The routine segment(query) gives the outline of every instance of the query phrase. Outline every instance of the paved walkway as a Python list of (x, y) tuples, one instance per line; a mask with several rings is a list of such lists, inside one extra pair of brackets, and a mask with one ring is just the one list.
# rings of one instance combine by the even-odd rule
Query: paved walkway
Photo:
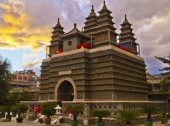
[[(13, 118), (11, 122), (1, 122), (0, 120), (0, 126), (47, 126), (45, 124), (35, 123), (36, 122), (26, 120), (26, 119), (22, 121), (24, 122), (20, 123), (17, 123), (15, 119), (14, 120)], [(165, 126), (165, 124), (161, 124), (160, 120), (159, 122), (155, 122), (154, 121), (153, 126)], [(144, 124), (142, 125), (136, 125), (139, 126), (144, 126)], [(63, 126), (70, 126), (68, 125), (60, 125)]]
[[(159, 122), (155, 122), (154, 121), (153, 126), (165, 126), (165, 124), (161, 124), (160, 120)], [(139, 126), (144, 126), (144, 124), (142, 125), (136, 125)]]

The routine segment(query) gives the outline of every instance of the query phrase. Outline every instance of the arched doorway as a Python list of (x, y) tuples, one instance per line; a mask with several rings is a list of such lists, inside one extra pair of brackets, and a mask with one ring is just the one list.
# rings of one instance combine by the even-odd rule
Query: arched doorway
[(77, 99), (77, 92), (76, 85), (72, 78), (68, 77), (62, 77), (57, 83), (55, 89), (54, 97), (55, 97), (56, 102), (60, 102), (61, 103), (63, 101), (74, 101), (72, 100), (76, 101)]
[(58, 88), (57, 93), (57, 100), (58, 102), (67, 101), (73, 101), (74, 97), (74, 90), (72, 84), (68, 81), (66, 80), (62, 82), (61, 83)]

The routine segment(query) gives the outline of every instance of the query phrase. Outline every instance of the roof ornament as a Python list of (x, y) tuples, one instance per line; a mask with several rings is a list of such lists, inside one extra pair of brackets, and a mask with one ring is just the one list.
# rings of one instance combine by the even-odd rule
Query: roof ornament
[(124, 22), (128, 22), (126, 13), (125, 15), (125, 19)]
[(91, 16), (96, 15), (94, 10), (94, 6), (92, 4), (92, 8), (89, 16)]
[(77, 24), (75, 22), (74, 24), (74, 28), (76, 28)]
[(125, 13), (125, 21), (127, 21), (127, 15)]
[(91, 13), (92, 12), (94, 12), (94, 6), (92, 5)]
[(58, 24), (60, 24), (60, 19), (58, 17)]
[(103, 8), (103, 9), (107, 9), (106, 5), (105, 0), (104, 0), (103, 5), (104, 3)]

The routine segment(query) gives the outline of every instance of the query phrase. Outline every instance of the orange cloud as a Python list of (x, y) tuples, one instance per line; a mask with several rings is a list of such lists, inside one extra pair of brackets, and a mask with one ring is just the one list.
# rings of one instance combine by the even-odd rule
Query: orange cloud
[(12, 49), (25, 47), (23, 48), (29, 48), (32, 50), (36, 50), (40, 47), (47, 44), (50, 40), (50, 28), (45, 27), (47, 26), (41, 27), (32, 27), (32, 23), (33, 19), (28, 15), (24, 9), (24, 4), (20, 2), (22, 1), (14, 2), (14, 3), (9, 0), (9, 1), (4, 3), (0, 3), (0, 9), (4, 10), (1, 18), (3, 21), (4, 22), (0, 22), (0, 43), (4, 43), (2, 44), (0, 44), (0, 48), (7, 48)]

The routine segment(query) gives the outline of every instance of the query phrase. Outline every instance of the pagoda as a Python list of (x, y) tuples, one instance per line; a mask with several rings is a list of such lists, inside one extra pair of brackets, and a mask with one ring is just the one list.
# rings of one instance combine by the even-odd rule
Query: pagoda
[(49, 56), (51, 56), (56, 53), (57, 53), (58, 50), (62, 50), (63, 46), (63, 42), (61, 37), (63, 37), (61, 36), (65, 34), (64, 33), (63, 29), (65, 29), (61, 26), (59, 18), (58, 17), (58, 21), (56, 25), (53, 29), (52, 36), (51, 45), (48, 47), (50, 48), (49, 52)]
[(119, 46), (125, 48), (129, 51), (135, 54), (139, 54), (138, 53), (137, 47), (139, 45), (135, 42), (136, 40), (134, 37), (134, 33), (132, 32), (133, 30), (131, 27), (131, 25), (127, 19), (126, 13), (125, 15), (125, 19), (123, 23), (121, 24), (122, 28), (121, 29), (120, 28), (121, 32), (119, 36)]
[[(60, 25), (59, 18), (56, 26), (54, 28), (51, 44), (49, 47), (49, 57), (43, 60), (41, 68), (40, 100), (46, 102), (53, 102), (62, 105), (62, 114), (64, 121), (68, 121), (68, 113), (66, 110), (66, 106), (70, 104), (84, 104), (84, 110), (80, 114), (80, 120), (81, 124), (86, 126), (93, 125), (94, 120), (91, 116), (90, 111), (95, 109), (104, 110), (109, 110), (114, 117), (119, 110), (128, 109), (139, 110), (141, 106), (147, 103), (153, 104), (157, 106), (158, 111), (165, 112), (166, 108), (161, 107), (166, 106), (167, 102), (162, 102), (148, 101), (148, 85), (146, 81), (146, 66), (143, 58), (139, 54), (137, 47), (138, 45), (132, 31), (131, 25), (127, 19), (126, 14), (124, 22), (121, 25), (121, 31), (119, 37), (119, 42), (117, 42), (117, 36), (116, 29), (112, 20), (111, 11), (107, 7), (105, 1), (104, 1), (102, 9), (99, 11), (99, 15), (96, 15), (93, 4), (90, 13), (87, 17), (85, 23), (84, 30), (80, 31), (75, 22), (72, 29), (64, 34), (62, 25)], [(108, 123), (114, 126), (114, 120), (110, 120), (109, 116), (107, 126), (111, 126)]]

